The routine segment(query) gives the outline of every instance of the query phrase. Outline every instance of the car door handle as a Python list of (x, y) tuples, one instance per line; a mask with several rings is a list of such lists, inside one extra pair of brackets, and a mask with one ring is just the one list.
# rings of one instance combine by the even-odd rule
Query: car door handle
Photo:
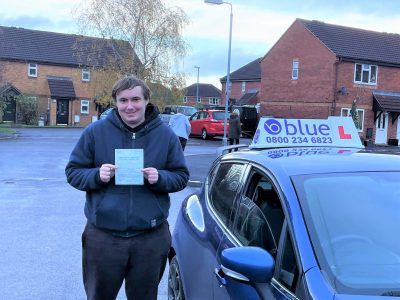
[(221, 270), (217, 268), (216, 267), (214, 271), (216, 276), (216, 277), (219, 283), (219, 286), (222, 287), (226, 285), (226, 281), (223, 275), (223, 274), (222, 270)]

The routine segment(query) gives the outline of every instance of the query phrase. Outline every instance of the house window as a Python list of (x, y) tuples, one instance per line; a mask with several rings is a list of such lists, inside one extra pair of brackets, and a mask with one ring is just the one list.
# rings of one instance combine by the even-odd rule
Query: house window
[(82, 71), (82, 81), (90, 81), (90, 69), (88, 68), (83, 68)]
[[(355, 125), (358, 131), (361, 132), (363, 131), (364, 119), (364, 110), (362, 109), (356, 109), (356, 120), (354, 120)], [(341, 116), (346, 117), (351, 117), (351, 108), (342, 108), (341, 111)]]
[(38, 69), (37, 64), (35, 63), (29, 63), (28, 66), (28, 76), (31, 77), (37, 77)]
[(218, 105), (219, 103), (219, 98), (218, 98), (212, 97), (214, 98), (209, 98), (209, 104), (214, 105)]
[(292, 80), (296, 80), (298, 79), (299, 67), (299, 61), (295, 60), (292, 63)]
[(357, 83), (363, 84), (376, 85), (377, 81), (377, 74), (378, 66), (374, 65), (364, 64), (357, 64), (356, 62), (355, 67), (354, 82)]
[(89, 114), (89, 101), (87, 100), (81, 100), (81, 113), (84, 114)]
[(183, 99), (183, 103), (187, 103), (187, 96), (184, 96)]
[(243, 81), (241, 87), (242, 94), (244, 94), (246, 90), (246, 82)]
[(201, 103), (201, 97), (197, 97), (197, 101), (196, 99), (197, 103)]

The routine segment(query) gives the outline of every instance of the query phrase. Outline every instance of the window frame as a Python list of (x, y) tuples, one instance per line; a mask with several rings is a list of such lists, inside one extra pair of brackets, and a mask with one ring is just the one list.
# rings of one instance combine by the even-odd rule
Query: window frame
[(188, 100), (186, 95), (185, 97), (184, 95), (183, 99), (183, 103), (187, 103)]
[[(86, 99), (81, 99), (80, 102), (80, 113), (82, 114), (89, 115), (90, 109), (90, 101)], [(87, 111), (84, 110), (84, 107), (87, 107)]]
[[(82, 70), (81, 77), (82, 81), (89, 82), (91, 79), (91, 73), (90, 68), (86, 67), (84, 68), (82, 68)], [(86, 77), (87, 75), (87, 79)]]
[(209, 97), (208, 100), (209, 100), (209, 104), (212, 105), (219, 105), (220, 101), (220, 99), (216, 97)]
[[(377, 85), (378, 77), (378, 65), (368, 64), (359, 63), (355, 63), (354, 66), (354, 83), (358, 84), (369, 85), (373, 85), (373, 86)], [(367, 82), (363, 80), (363, 78), (364, 72), (368, 72), (368, 80)], [(373, 75), (372, 72), (372, 68), (375, 68), (375, 77), (374, 81), (371, 80)], [(360, 76), (359, 80), (357, 80), (357, 67), (360, 67), (359, 77)]]
[[(38, 76), (38, 67), (37, 63), (28, 63), (28, 77), (32, 77), (37, 78)], [(34, 74), (31, 74), (31, 71), (34, 71)]]
[(241, 87), (241, 91), (243, 95), (246, 91), (246, 82), (244, 81), (242, 81)]
[(298, 80), (299, 76), (299, 60), (293, 60), (292, 62), (292, 66), (291, 79), (294, 80)]
[[(357, 114), (359, 115), (361, 112), (362, 117), (361, 122), (361, 128), (357, 128), (356, 126), (358, 132), (363, 132), (364, 127), (365, 111), (364, 109), (356, 109)], [(351, 114), (351, 108), (349, 108), (343, 107), (345, 108), (341, 108), (341, 116), (344, 117), (351, 117), (350, 112)]]
[[(278, 254), (275, 260), (276, 263), (274, 273), (272, 280), (271, 285), (279, 291), (284, 294), (291, 299), (297, 299), (298, 294), (304, 293), (303, 281), (301, 279), (302, 269), (299, 258), (298, 251), (295, 245), (287, 218), (285, 218), (282, 229), (278, 249)], [(283, 248), (285, 248), (288, 241), (290, 242), (294, 253), (295, 263), (297, 267), (298, 275), (297, 281), (294, 290), (292, 288), (288, 288), (285, 284), (281, 282), (280, 277), (280, 273), (282, 269), (282, 265), (283, 257), (285, 252)]]

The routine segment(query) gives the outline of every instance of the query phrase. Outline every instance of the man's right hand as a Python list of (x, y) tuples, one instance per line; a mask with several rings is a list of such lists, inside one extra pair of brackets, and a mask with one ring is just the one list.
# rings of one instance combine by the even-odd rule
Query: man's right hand
[(109, 182), (111, 179), (111, 178), (115, 176), (115, 170), (118, 168), (114, 165), (110, 164), (103, 164), (100, 168), (100, 180), (105, 183)]

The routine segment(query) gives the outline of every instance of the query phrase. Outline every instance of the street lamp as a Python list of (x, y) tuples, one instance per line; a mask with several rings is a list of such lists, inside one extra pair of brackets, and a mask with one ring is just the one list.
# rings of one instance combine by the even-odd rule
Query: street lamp
[(230, 69), (231, 51), (232, 29), (232, 23), (233, 17), (232, 8), (232, 4), (228, 2), (225, 2), (221, 0), (204, 0), (205, 3), (212, 4), (220, 5), (222, 4), (226, 4), (230, 5), (230, 21), (229, 38), (228, 59), (227, 71), (226, 86), (226, 94), (225, 109), (224, 128), (223, 145), (227, 147), (227, 126), (228, 110), (228, 106), (230, 90), (229, 84), (230, 82)]
[(194, 68), (197, 68), (197, 79), (196, 94), (196, 106), (198, 102), (199, 92), (199, 71), (200, 67), (198, 66), (194, 66)]

